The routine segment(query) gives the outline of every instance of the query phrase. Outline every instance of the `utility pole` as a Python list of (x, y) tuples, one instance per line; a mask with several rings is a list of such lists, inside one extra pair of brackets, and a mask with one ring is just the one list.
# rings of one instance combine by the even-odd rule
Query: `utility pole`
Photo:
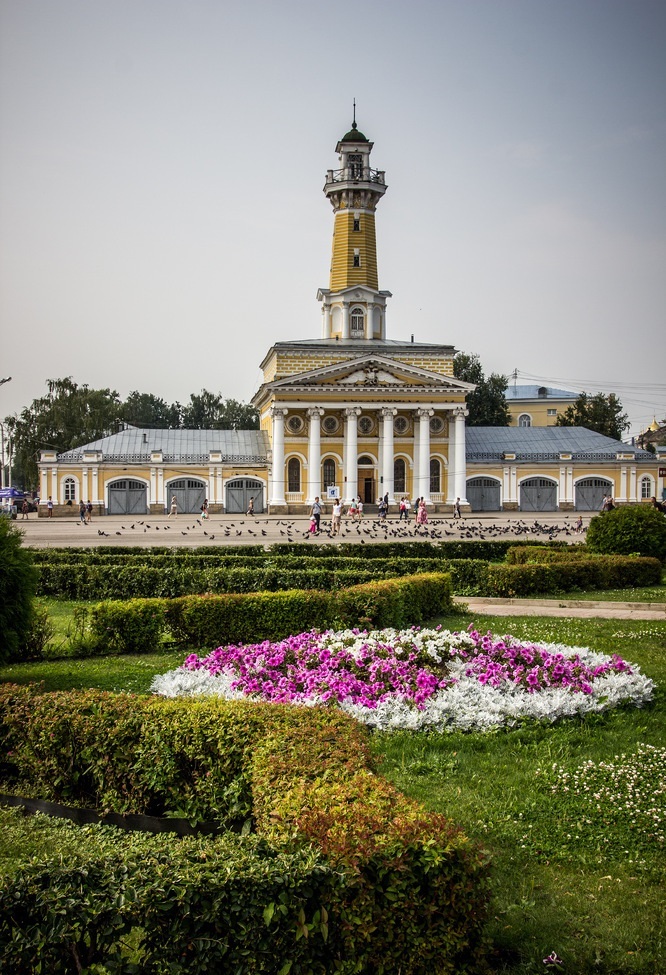
[[(5, 485), (5, 457), (4, 434), (4, 425), (0, 422), (0, 488), (4, 489)], [(6, 383), (11, 381), (12, 377), (0, 378), (0, 387)]]

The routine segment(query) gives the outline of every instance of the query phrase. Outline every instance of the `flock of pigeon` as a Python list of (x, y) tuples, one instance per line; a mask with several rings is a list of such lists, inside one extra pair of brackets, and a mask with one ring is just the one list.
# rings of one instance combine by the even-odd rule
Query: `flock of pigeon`
[[(308, 529), (304, 531), (302, 521), (297, 520), (272, 522), (286, 542), (294, 542), (301, 537), (314, 542), (322, 537), (329, 540), (336, 538), (352, 542), (400, 540), (458, 540), (493, 540), (511, 537), (536, 537), (552, 540), (568, 537), (572, 540), (582, 533), (564, 517), (564, 524), (543, 524), (538, 521), (528, 522), (521, 519), (511, 520), (498, 524), (483, 521), (443, 519), (432, 519), (424, 525), (394, 520), (366, 520), (362, 522), (343, 523), (339, 532), (333, 533), (330, 523), (322, 521), (320, 531), (315, 534)], [(269, 526), (269, 520), (261, 521), (254, 519), (248, 524), (244, 521), (221, 523), (216, 534), (207, 532), (201, 520), (195, 519), (195, 524), (186, 526), (185, 530), (179, 525), (181, 536), (190, 536), (191, 531), (200, 532), (210, 541), (241, 537), (260, 540), (270, 534), (262, 525)], [(115, 535), (120, 536), (127, 531), (172, 531), (175, 525), (152, 525), (144, 521), (137, 521), (127, 526), (121, 525), (121, 531), (115, 531)], [(98, 537), (111, 537), (111, 533), (98, 528)]]

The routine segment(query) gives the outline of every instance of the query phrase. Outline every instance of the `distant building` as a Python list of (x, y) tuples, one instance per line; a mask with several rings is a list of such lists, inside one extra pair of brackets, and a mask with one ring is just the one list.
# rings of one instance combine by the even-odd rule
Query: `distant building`
[(100, 512), (133, 516), (168, 511), (173, 496), (180, 512), (196, 513), (206, 497), (211, 512), (244, 512), (252, 496), (255, 510), (298, 515), (309, 510), (315, 498), (351, 500), (359, 496), (370, 506), (386, 495), (392, 504), (401, 497), (423, 498), (431, 510), (450, 515), (457, 498), (467, 511), (518, 510), (527, 511), (598, 510), (604, 494), (612, 494), (619, 503), (646, 501), (665, 487), (666, 479), (654, 455), (580, 428), (554, 427), (557, 415), (575, 402), (577, 394), (548, 387), (512, 386), (506, 396), (515, 423), (508, 427), (466, 427), (466, 396), (476, 387), (453, 377), (454, 346), (387, 339), (387, 302), (392, 294), (379, 288), (374, 210), (387, 189), (384, 172), (370, 167), (371, 142), (354, 124), (338, 143), (339, 169), (328, 170), (323, 190), (335, 213), (329, 287), (317, 292), (323, 314), (320, 338), (275, 342), (262, 360), (263, 382), (252, 401), (260, 415), (260, 431), (172, 430), (129, 429), (61, 454), (41, 451), (41, 511), (51, 495), (55, 514), (69, 514), (75, 501), (90, 499)]
[(536, 426), (540, 427), (555, 426), (558, 414), (565, 412), (568, 407), (573, 405), (580, 394), (547, 386), (529, 385), (512, 385), (507, 388), (505, 397), (511, 417), (510, 426), (527, 427)]

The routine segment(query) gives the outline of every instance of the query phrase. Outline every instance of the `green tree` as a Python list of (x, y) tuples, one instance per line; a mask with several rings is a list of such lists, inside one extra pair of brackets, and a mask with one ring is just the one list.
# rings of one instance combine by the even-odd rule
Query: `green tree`
[(508, 385), (508, 377), (495, 373), (486, 378), (478, 355), (459, 352), (453, 359), (454, 377), (463, 381), (476, 384), (476, 389), (468, 395), (466, 401), (469, 414), (466, 423), (470, 426), (509, 426), (511, 416), (506, 402), (505, 395)]
[(132, 391), (122, 405), (121, 410), (122, 419), (131, 424), (138, 427), (167, 428), (180, 428), (182, 408), (179, 403), (167, 404), (165, 400), (152, 394)]
[(647, 504), (621, 505), (611, 511), (601, 513), (591, 519), (586, 538), (587, 547), (592, 551), (607, 554), (638, 555), (658, 558), (662, 563), (666, 563), (666, 516), (654, 507)]
[(22, 547), (22, 533), (6, 518), (0, 516), (0, 663), (19, 658), (30, 633), (33, 615), (33, 604), (38, 578), (38, 571), (33, 565), (30, 550)]
[(627, 414), (623, 413), (621, 402), (614, 393), (607, 394), (599, 393), (592, 396), (582, 391), (573, 405), (568, 407), (564, 413), (559, 414), (556, 421), (556, 426), (573, 426), (584, 427), (616, 440), (621, 440), (623, 432), (630, 426)]
[(121, 403), (117, 392), (110, 389), (92, 389), (86, 385), (79, 385), (69, 377), (63, 379), (47, 380), (48, 395), (35, 400), (20, 413), (6, 418), (12, 460), (13, 482), (25, 489), (35, 489), (38, 485), (37, 461), (42, 448), (55, 448), (59, 453), (98, 439), (115, 430), (120, 416)]
[(241, 403), (233, 399), (223, 400), (220, 393), (215, 394), (203, 388), (200, 394), (191, 394), (189, 403), (183, 409), (183, 427), (187, 429), (259, 429), (259, 419), (256, 410), (250, 405)]

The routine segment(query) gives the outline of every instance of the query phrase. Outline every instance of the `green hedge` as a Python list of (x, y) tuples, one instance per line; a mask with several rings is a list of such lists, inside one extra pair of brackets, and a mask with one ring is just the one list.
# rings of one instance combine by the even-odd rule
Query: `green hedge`
[[(178, 809), (197, 819), (214, 817), (227, 824), (249, 813), (257, 836), (204, 840), (200, 838), (120, 837), (114, 830), (85, 829), (77, 853), (29, 864), (0, 884), (0, 964), (18, 975), (47, 970), (57, 975), (103, 963), (109, 970), (161, 975), (166, 972), (374, 973), (378, 975), (424, 975), (478, 971), (487, 903), (487, 858), (445, 817), (428, 813), (372, 771), (367, 730), (337, 710), (215, 701), (157, 701), (143, 697), (85, 692), (42, 695), (26, 688), (5, 688), (0, 696), (0, 734), (9, 749), (17, 783), (43, 794), (71, 801), (76, 798), (118, 810)], [(136, 969), (130, 967), (121, 945), (134, 941)]]
[(213, 648), (225, 642), (255, 642), (266, 639), (280, 639), (293, 633), (336, 626), (397, 627), (419, 624), (435, 616), (453, 612), (450, 575), (443, 573), (424, 573), (419, 575), (372, 582), (335, 591), (299, 590), (238, 594), (184, 596), (174, 599), (133, 599), (103, 602), (90, 608), (82, 652), (103, 654), (151, 652), (167, 635), (184, 646)]
[(485, 595), (501, 597), (515, 597), (581, 590), (639, 587), (661, 584), (661, 563), (656, 559), (621, 556), (583, 558), (549, 563), (492, 565), (488, 566)]
[(570, 561), (577, 561), (591, 554), (585, 544), (579, 544), (563, 548), (556, 548), (545, 545), (528, 545), (514, 546), (507, 551), (506, 562), (510, 564), (547, 563)]

